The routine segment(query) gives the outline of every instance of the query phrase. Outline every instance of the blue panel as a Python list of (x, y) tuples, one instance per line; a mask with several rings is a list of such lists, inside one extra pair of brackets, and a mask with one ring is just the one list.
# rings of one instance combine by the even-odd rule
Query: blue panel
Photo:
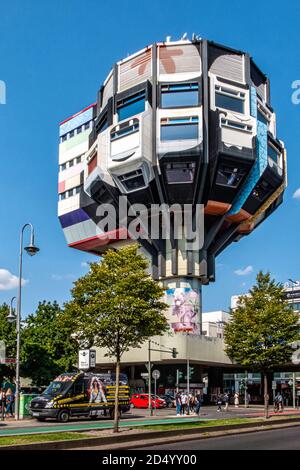
[[(238, 213), (242, 208), (247, 199), (250, 195), (261, 176), (265, 170), (267, 166), (267, 151), (268, 147), (267, 142), (267, 125), (259, 120), (257, 120), (257, 135), (256, 140), (257, 156), (256, 161), (240, 191), (234, 201), (231, 209), (227, 214), (233, 215)], [(251, 109), (251, 114), (253, 117), (257, 117), (257, 108), (256, 91), (253, 86), (251, 89), (251, 99), (250, 103)]]
[(90, 220), (90, 218), (84, 210), (80, 208), (74, 211), (65, 214), (59, 217), (59, 218), (62, 228), (66, 228), (75, 224), (88, 220)]

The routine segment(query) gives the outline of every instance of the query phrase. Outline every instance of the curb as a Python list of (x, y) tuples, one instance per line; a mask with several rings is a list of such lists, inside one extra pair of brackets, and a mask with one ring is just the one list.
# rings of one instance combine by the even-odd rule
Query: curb
[(284, 419), (279, 422), (273, 422), (268, 421), (260, 423), (248, 423), (228, 425), (212, 426), (203, 426), (200, 430), (196, 428), (164, 431), (151, 431), (143, 433), (137, 433), (125, 436), (115, 435), (107, 437), (94, 437), (77, 440), (59, 441), (55, 441), (27, 444), (18, 444), (10, 446), (0, 446), (0, 451), (5, 450), (67, 450), (79, 448), (81, 449), (93, 447), (103, 447), (103, 450), (107, 450), (108, 446), (114, 446), (115, 449), (119, 448), (130, 449), (135, 449), (139, 441), (143, 447), (162, 443), (162, 438), (170, 438), (167, 443), (178, 442), (178, 437), (188, 438), (193, 440), (198, 439), (214, 437), (212, 434), (224, 432), (232, 434), (236, 434), (234, 431), (254, 432), (277, 428), (285, 428), (300, 425), (300, 418), (294, 418), (292, 419)]

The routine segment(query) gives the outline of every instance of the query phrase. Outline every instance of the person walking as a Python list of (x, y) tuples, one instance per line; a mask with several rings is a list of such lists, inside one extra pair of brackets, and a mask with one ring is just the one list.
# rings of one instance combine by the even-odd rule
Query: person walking
[(13, 414), (13, 410), (14, 396), (13, 392), (11, 388), (8, 388), (7, 392), (6, 393), (6, 414), (11, 416), (11, 417), (15, 416)]
[(181, 414), (183, 417), (186, 413), (186, 411), (188, 403), (188, 397), (186, 393), (184, 391), (181, 396)]
[(222, 410), (222, 405), (223, 401), (222, 400), (222, 396), (220, 395), (218, 395), (217, 400), (217, 412), (221, 412)]
[(225, 407), (226, 408), (224, 408), (226, 412), (228, 411), (229, 407), (229, 395), (226, 393), (225, 392), (223, 399)]
[(235, 392), (234, 397), (234, 402), (235, 408), (238, 408), (239, 406), (239, 393), (237, 392)]
[(1, 387), (0, 392), (0, 408), (1, 418), (3, 421), (6, 413), (6, 393), (4, 388), (2, 389)]
[(181, 394), (178, 392), (175, 397), (176, 407), (176, 415), (179, 416), (181, 415), (181, 408), (182, 404), (181, 399)]
[(283, 409), (283, 397), (281, 393), (279, 392), (277, 392), (277, 394), (274, 401), (275, 401), (275, 411), (281, 411), (282, 413)]
[(198, 391), (196, 395), (196, 407), (195, 411), (198, 416), (200, 415), (201, 406), (202, 402), (202, 397), (200, 392)]

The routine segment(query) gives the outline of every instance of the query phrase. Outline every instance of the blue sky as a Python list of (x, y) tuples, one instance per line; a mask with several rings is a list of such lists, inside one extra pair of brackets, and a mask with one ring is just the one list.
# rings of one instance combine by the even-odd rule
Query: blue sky
[[(259, 269), (270, 270), (277, 280), (284, 282), (289, 278), (300, 279), (299, 221), (300, 199), (293, 198), (294, 192), (300, 187), (299, 162), (299, 147), (300, 107), (291, 103), (292, 82), (300, 78), (300, 43), (298, 22), (300, 6), (298, 2), (256, 1), (249, 3), (237, 1), (226, 2), (217, 0), (210, 2), (198, 0), (131, 1), (67, 0), (0, 0), (0, 80), (5, 81), (7, 89), (7, 104), (0, 106), (1, 201), (0, 206), (0, 267), (16, 276), (18, 267), (18, 243), (20, 226), (30, 220), (36, 228), (36, 240), (42, 252), (34, 258), (24, 257), (24, 278), (28, 281), (23, 292), (23, 311), (25, 315), (34, 310), (39, 300), (57, 300), (61, 302), (68, 299), (73, 280), (87, 271), (86, 262), (95, 259), (90, 255), (67, 248), (56, 214), (57, 206), (57, 185), (58, 123), (94, 101), (98, 89), (113, 63), (155, 41), (163, 40), (170, 34), (175, 41), (185, 32), (195, 32), (201, 36), (251, 53), (257, 63), (270, 78), (272, 104), (277, 113), (278, 135), (287, 145), (289, 183), (284, 203), (273, 215), (252, 234), (227, 249), (217, 260), (217, 282), (203, 289), (203, 301), (204, 311), (228, 308), (231, 295), (246, 291), (251, 285)], [(7, 301), (16, 294), (14, 278), (0, 286), (0, 302)]]

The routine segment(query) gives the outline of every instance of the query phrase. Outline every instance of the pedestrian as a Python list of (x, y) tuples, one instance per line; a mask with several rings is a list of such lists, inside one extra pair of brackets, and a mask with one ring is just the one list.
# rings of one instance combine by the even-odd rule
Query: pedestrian
[(184, 391), (181, 396), (181, 415), (183, 416), (185, 415), (188, 403), (188, 397), (186, 393)]
[(222, 397), (223, 396), (219, 395), (217, 397), (217, 412), (221, 412), (222, 410), (221, 406), (222, 407), (223, 400), (222, 402)]
[(281, 393), (279, 392), (277, 392), (277, 394), (274, 401), (275, 401), (275, 411), (281, 411), (282, 413), (283, 409), (283, 397)]
[(225, 406), (225, 410), (227, 413), (229, 406), (229, 395), (226, 393), (225, 392), (223, 399)]
[(189, 413), (193, 413), (195, 409), (195, 396), (192, 394), (190, 394), (189, 399), (189, 405), (188, 409)]
[(176, 407), (176, 415), (179, 416), (181, 415), (181, 405), (182, 407), (181, 398), (181, 394), (178, 392), (177, 392), (175, 397)]
[(0, 392), (0, 405), (1, 419), (3, 420), (5, 416), (6, 412), (6, 393), (4, 388), (2, 389), (1, 387)]
[(9, 415), (9, 413), (12, 418), (13, 416), (13, 410), (14, 396), (13, 392), (11, 388), (8, 388), (7, 392), (6, 393), (6, 414)]
[(199, 416), (200, 414), (201, 407), (202, 401), (202, 397), (200, 392), (198, 391), (196, 395), (196, 408), (195, 410), (197, 415)]
[(234, 397), (234, 402), (235, 408), (238, 408), (239, 406), (239, 393), (237, 392), (235, 392)]
[(248, 408), (251, 400), (251, 396), (248, 392), (247, 395), (247, 406)]

